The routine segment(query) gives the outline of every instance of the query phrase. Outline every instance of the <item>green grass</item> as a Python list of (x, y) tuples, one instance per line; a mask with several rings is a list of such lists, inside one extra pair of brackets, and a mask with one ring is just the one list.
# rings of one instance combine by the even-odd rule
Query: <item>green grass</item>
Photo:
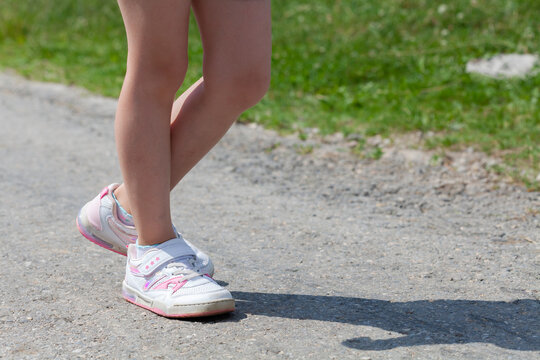
[[(540, 170), (540, 72), (525, 79), (496, 80), (464, 73), (467, 60), (502, 53), (540, 53), (540, 2), (536, 0), (459, 0), (449, 1), (427, 0), (273, 0), (274, 31), (272, 88), (267, 97), (258, 105), (244, 114), (241, 121), (255, 121), (282, 132), (317, 126), (323, 134), (337, 132), (389, 135), (393, 133), (417, 130), (437, 133), (426, 145), (430, 147), (455, 148), (470, 146), (503, 157), (515, 178), (524, 180), (530, 189), (540, 189), (533, 179)], [(111, 0), (32, 0), (3, 0), (0, 13), (0, 66), (14, 69), (30, 78), (76, 84), (105, 95), (117, 96), (123, 79), (126, 48), (123, 25), (116, 3)], [(190, 36), (190, 68), (187, 78), (188, 84), (200, 76), (202, 50), (196, 27), (193, 21)]]

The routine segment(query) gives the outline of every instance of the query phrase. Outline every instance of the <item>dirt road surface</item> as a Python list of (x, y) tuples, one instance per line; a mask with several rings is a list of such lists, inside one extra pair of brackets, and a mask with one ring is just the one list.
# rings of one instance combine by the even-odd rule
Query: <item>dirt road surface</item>
[(80, 207), (109, 183), (121, 180), (114, 147), (113, 124), (116, 101), (87, 94), (76, 88), (27, 81), (12, 75), (0, 74), (0, 259), (0, 359), (41, 358), (165, 359), (174, 358), (215, 359), (536, 359), (540, 358), (540, 288), (538, 255), (540, 236), (539, 194), (503, 183), (499, 184), (458, 171), (451, 166), (410, 161), (401, 156), (385, 156), (379, 161), (359, 160), (340, 144), (308, 143), (293, 137), (282, 137), (256, 126), (235, 125), (217, 147), (186, 178), (172, 194), (174, 222), (189, 239), (210, 254), (216, 264), (216, 279), (228, 288), (237, 300), (237, 310), (231, 315), (186, 321), (166, 319), (123, 301), (120, 294), (125, 258), (93, 245), (79, 234), (73, 222)]

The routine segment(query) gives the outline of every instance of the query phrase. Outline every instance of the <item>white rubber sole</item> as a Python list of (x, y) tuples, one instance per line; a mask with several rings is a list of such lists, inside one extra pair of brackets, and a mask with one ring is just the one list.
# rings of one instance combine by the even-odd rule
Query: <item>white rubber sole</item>
[(235, 301), (231, 298), (226, 298), (211, 300), (201, 303), (170, 305), (168, 306), (159, 301), (151, 299), (143, 295), (138, 291), (130, 286), (124, 281), (122, 285), (122, 294), (125, 300), (162, 316), (173, 318), (196, 317), (200, 317), (216, 315), (231, 312), (233, 312), (235, 308)]

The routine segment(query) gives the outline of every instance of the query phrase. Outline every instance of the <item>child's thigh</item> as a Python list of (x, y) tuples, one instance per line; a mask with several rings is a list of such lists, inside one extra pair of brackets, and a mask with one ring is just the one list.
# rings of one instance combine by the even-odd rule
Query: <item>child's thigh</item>
[(157, 1), (141, 0), (118, 0), (126, 30), (128, 42), (128, 67), (143, 68), (147, 72), (151, 72), (153, 68), (157, 70), (172, 67), (184, 67), (187, 63), (187, 47), (190, 9), (192, 1), (186, 0), (161, 0)]
[(270, 74), (271, 50), (271, 9), (270, 0), (193, 0), (193, 7), (200, 30), (204, 49), (204, 72), (205, 80), (209, 77), (214, 79), (225, 76), (234, 76), (240, 73), (250, 73), (255, 76), (266, 73)]

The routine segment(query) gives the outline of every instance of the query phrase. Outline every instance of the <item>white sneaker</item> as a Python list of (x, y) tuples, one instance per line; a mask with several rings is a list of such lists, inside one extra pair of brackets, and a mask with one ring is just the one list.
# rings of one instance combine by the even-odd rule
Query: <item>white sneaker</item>
[(128, 301), (165, 317), (196, 317), (214, 315), (234, 311), (234, 300), (229, 291), (219, 285), (209, 276), (200, 274), (194, 270), (195, 264), (195, 251), (181, 238), (174, 238), (148, 250), (138, 259), (136, 245), (130, 245), (128, 249), (126, 270), (126, 274), (122, 290), (123, 297)]
[[(83, 236), (92, 242), (102, 247), (122, 255), (126, 255), (128, 246), (136, 242), (138, 235), (134, 225), (127, 224), (121, 221), (118, 215), (118, 211), (116, 202), (112, 195), (113, 192), (120, 184), (111, 184), (103, 189), (96, 197), (82, 207), (76, 219), (77, 228)], [(214, 271), (214, 267), (212, 262), (208, 256), (197, 248), (191, 243), (184, 239), (186, 243), (195, 252), (196, 260), (196, 269), (202, 273), (213, 277)], [(175, 228), (174, 230), (178, 237), (182, 237)]]

